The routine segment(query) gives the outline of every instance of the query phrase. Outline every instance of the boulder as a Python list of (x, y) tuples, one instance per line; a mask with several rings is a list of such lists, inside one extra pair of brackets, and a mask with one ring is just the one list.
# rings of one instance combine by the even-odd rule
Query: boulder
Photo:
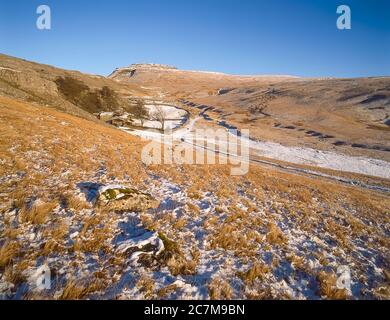
[(98, 119), (99, 119), (106, 122), (107, 121), (108, 121), (114, 117), (114, 112), (102, 112), (98, 114)]
[(129, 256), (130, 262), (138, 262), (139, 257), (143, 255), (148, 255), (156, 257), (164, 250), (164, 243), (159, 237), (157, 233), (144, 230), (146, 231), (144, 233), (136, 237), (123, 242), (119, 244), (116, 251), (121, 254), (125, 254)]
[(98, 195), (98, 205), (107, 207), (112, 210), (119, 211), (144, 211), (148, 209), (157, 208), (160, 202), (155, 199), (149, 194), (130, 187), (118, 185), (107, 185), (99, 188)]

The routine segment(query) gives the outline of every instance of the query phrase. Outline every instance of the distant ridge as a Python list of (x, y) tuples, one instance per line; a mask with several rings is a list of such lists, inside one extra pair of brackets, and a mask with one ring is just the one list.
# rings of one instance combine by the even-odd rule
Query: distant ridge
[(165, 72), (163, 71), (197, 74), (212, 75), (228, 77), (233, 77), (256, 78), (265, 78), (269, 77), (276, 78), (301, 78), (297, 76), (287, 75), (258, 74), (260, 75), (237, 75), (220, 72), (209, 71), (199, 70), (183, 70), (173, 66), (163, 64), (147, 63), (136, 63), (126, 67), (119, 67), (114, 70), (107, 78), (114, 78), (118, 76), (126, 74), (131, 77), (138, 71), (147, 72)]

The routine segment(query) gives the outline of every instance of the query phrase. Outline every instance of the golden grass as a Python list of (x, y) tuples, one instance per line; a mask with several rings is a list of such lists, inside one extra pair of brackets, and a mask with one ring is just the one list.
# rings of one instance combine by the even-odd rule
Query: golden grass
[(65, 200), (68, 207), (76, 211), (79, 211), (83, 209), (89, 209), (91, 208), (91, 204), (90, 204), (84, 200), (77, 196), (71, 194), (67, 194)]
[(307, 268), (305, 259), (303, 256), (299, 256), (293, 253), (290, 254), (286, 256), (287, 259), (295, 269), (306, 271)]
[[(22, 257), (26, 261), (32, 261), (38, 255), (64, 250), (73, 250), (64, 246), (64, 239), (69, 231), (52, 213), (63, 198), (74, 214), (83, 209), (94, 210), (91, 218), (77, 217), (83, 225), (80, 237), (76, 238), (73, 249), (77, 252), (94, 252), (110, 250), (105, 244), (112, 234), (108, 212), (90, 206), (87, 202), (73, 195), (77, 183), (96, 176), (96, 172), (104, 165), (108, 177), (114, 176), (145, 188), (144, 180), (150, 172), (178, 184), (197, 201), (205, 191), (220, 196), (214, 214), (205, 218), (204, 223), (212, 249), (230, 250), (243, 259), (252, 259), (259, 251), (286, 245), (288, 240), (276, 223), (282, 216), (290, 219), (291, 227), (320, 236), (328, 235), (338, 241), (338, 250), (353, 249), (354, 237), (370, 236), (378, 250), (390, 246), (385, 232), (389, 222), (390, 198), (386, 195), (317, 179), (299, 176), (251, 165), (249, 173), (241, 177), (230, 177), (230, 167), (221, 165), (189, 166), (157, 166), (145, 167), (140, 160), (140, 151), (145, 143), (123, 132), (52, 110), (44, 107), (40, 108), (6, 98), (0, 97), (0, 126), (2, 133), (0, 140), (0, 156), (7, 162), (0, 166), (0, 175), (16, 174), (20, 170), (26, 173), (19, 180), (9, 181), (0, 186), (0, 193), (8, 193), (10, 200), (10, 209), (18, 208), (20, 223), (32, 223), (43, 229), (46, 242), (42, 248)], [(163, 230), (176, 240), (167, 243), (168, 251), (160, 258), (173, 274), (195, 274), (199, 253), (195, 249), (191, 259), (184, 257), (181, 246), (185, 238), (183, 231), (188, 221), (202, 213), (197, 205), (190, 202), (186, 203), (187, 218), (178, 220), (171, 215), (141, 214), (141, 221), (146, 228), (156, 231)], [(24, 229), (8, 226), (4, 234), (6, 242), (0, 250), (0, 266), (9, 266), (19, 255), (19, 247), (9, 245)], [(232, 298), (232, 289), (220, 279), (210, 285), (210, 297)], [(86, 289), (69, 282), (63, 298), (77, 298), (85, 296)], [(326, 276), (319, 276), (324, 296), (343, 295), (332, 291)], [(247, 282), (262, 278), (261, 268), (246, 271)], [(290, 257), (295, 268), (306, 268), (305, 264), (301, 257)], [(120, 269), (124, 264), (124, 258), (112, 256), (112, 263)], [(25, 205), (32, 199), (40, 199), (43, 203), (38, 202), (30, 209)], [(240, 201), (249, 208), (246, 212), (236, 205)], [(238, 189), (244, 190), (251, 201), (238, 194)], [(324, 266), (328, 263), (324, 254), (318, 258)], [(75, 295), (68, 293), (75, 286)], [(15, 152), (10, 151), (15, 146)], [(263, 237), (267, 242), (262, 243)]]
[(187, 224), (187, 220), (185, 218), (181, 218), (177, 220), (176, 220), (173, 225), (174, 228), (179, 230), (183, 230), (183, 229), (186, 225)]
[(87, 239), (79, 237), (75, 242), (72, 249), (76, 252), (85, 252), (96, 253), (100, 251), (109, 252), (109, 247), (106, 242), (107, 238), (111, 233), (107, 226), (106, 227), (98, 228), (93, 229), (92, 233), (89, 235)]
[(14, 242), (6, 242), (0, 249), (0, 267), (4, 267), (6, 266), (19, 254), (20, 246), (18, 243)]
[(282, 245), (286, 244), (287, 240), (286, 236), (283, 233), (277, 225), (273, 223), (269, 223), (268, 228), (268, 232), (266, 236), (266, 240), (272, 245)]
[(244, 220), (246, 217), (246, 212), (234, 206), (229, 210), (232, 212), (230, 212), (225, 220), (225, 223), (229, 223), (234, 222), (237, 220)]
[(375, 288), (374, 291), (375, 296), (379, 299), (385, 300), (389, 300), (390, 298), (390, 285), (385, 283)]
[(221, 248), (219, 249), (229, 250), (233, 251), (236, 255), (247, 259), (255, 255), (257, 250), (256, 242), (258, 239), (256, 234), (248, 232), (247, 233), (243, 233), (239, 226), (231, 224), (224, 223), (220, 229), (215, 230), (213, 234), (210, 237), (210, 248), (212, 249)]
[(198, 206), (190, 202), (187, 202), (186, 206), (187, 204), (188, 211), (192, 216), (196, 216), (200, 214), (200, 210)]
[(57, 201), (49, 202), (35, 204), (35, 202), (30, 209), (25, 206), (20, 212), (20, 218), (21, 222), (27, 222), (38, 225), (40, 224), (44, 224), (48, 219), (50, 215), (53, 211), (58, 205)]
[(153, 216), (143, 213), (140, 214), (140, 219), (143, 226), (147, 229), (151, 231), (155, 231), (159, 229), (158, 228), (159, 224), (151, 217)]
[[(150, 277), (146, 275), (142, 275), (136, 284), (136, 287), (140, 289), (141, 292), (143, 292), (146, 299), (150, 299), (153, 298), (154, 294), (155, 286), (155, 281)], [(158, 295), (160, 294), (158, 293), (157, 293)]]
[(18, 267), (6, 266), (4, 272), (4, 276), (7, 281), (15, 285), (18, 285), (24, 282), (27, 280), (25, 276), (24, 276), (20, 267)]
[(238, 276), (247, 284), (253, 284), (253, 282), (257, 279), (263, 280), (267, 274), (271, 271), (270, 267), (262, 263), (256, 261), (251, 268), (244, 272), (238, 272)]
[(212, 216), (210, 217), (205, 219), (203, 225), (206, 230), (210, 230), (211, 231), (215, 229), (219, 221), (219, 218), (216, 216)]
[(328, 273), (324, 271), (320, 271), (317, 275), (317, 279), (319, 283), (320, 291), (320, 295), (323, 296), (328, 299), (333, 300), (344, 300), (348, 298), (347, 291), (346, 289), (338, 289), (336, 286), (337, 276), (333, 273)]
[(227, 300), (231, 299), (233, 294), (233, 290), (229, 284), (229, 283), (220, 278), (215, 278), (209, 283), (208, 288), (210, 299), (215, 300)]
[(61, 250), (61, 245), (55, 240), (51, 239), (46, 242), (45, 243), (42, 252), (43, 255), (46, 256), (53, 253), (60, 252)]
[(66, 222), (62, 222), (61, 220), (61, 222), (53, 224), (48, 228), (43, 233), (46, 238), (50, 238), (59, 241), (63, 240), (66, 235), (68, 234), (69, 228), (68, 224)]
[(182, 256), (175, 255), (170, 258), (169, 259), (166, 263), (170, 271), (173, 276), (182, 275), (194, 275), (196, 272), (197, 262), (194, 260), (188, 260)]
[(79, 282), (71, 279), (66, 284), (60, 297), (59, 296), (59, 300), (78, 300), (82, 299), (88, 294), (89, 290)]
[[(58, 175), (68, 169), (69, 174), (62, 178), (62, 182), (71, 184), (75, 181), (80, 181), (84, 172), (96, 172), (103, 162), (108, 170), (115, 173), (118, 178), (122, 178), (126, 176), (136, 182), (140, 182), (146, 176), (139, 161), (135, 163), (134, 159), (139, 158), (142, 142), (123, 132), (52, 110), (44, 107), (38, 108), (0, 96), (0, 108), (2, 112), (0, 122), (3, 129), (0, 147), (0, 153), (4, 158), (22, 164), (2, 167), (9, 174), (22, 170), (28, 174), (21, 180), (13, 191), (14, 199), (18, 208), (24, 201), (32, 192), (32, 185), (40, 186), (42, 192), (47, 184), (43, 181), (51, 176)], [(77, 207), (84, 207), (84, 203), (77, 203), (77, 199), (69, 199), (72, 206)], [(16, 153), (11, 153), (10, 148), (17, 144)], [(28, 157), (29, 161), (25, 162), (27, 152), (33, 153)], [(119, 155), (124, 158), (120, 161), (116, 161)], [(39, 115), (42, 121), (38, 121), (35, 115)], [(115, 148), (110, 139), (115, 139)], [(36, 151), (39, 157), (34, 157)], [(54, 139), (59, 142), (53, 144)], [(79, 139), (81, 134), (84, 139)], [(89, 134), (83, 134), (84, 130)], [(12, 128), (8, 125), (12, 123)]]
[(246, 294), (246, 298), (249, 300), (271, 300), (287, 298), (288, 300), (288, 297), (283, 297), (275, 296), (270, 287), (267, 287), (267, 288), (260, 290), (255, 291), (257, 292), (253, 292), (253, 291)]
[(10, 240), (14, 240), (16, 239), (19, 234), (20, 236), (21, 231), (17, 228), (8, 228), (4, 230), (4, 237), (8, 238)]
[(176, 291), (177, 290), (177, 286), (175, 284), (171, 284), (169, 285), (164, 287), (157, 290), (157, 298), (162, 299), (166, 298), (168, 295)]

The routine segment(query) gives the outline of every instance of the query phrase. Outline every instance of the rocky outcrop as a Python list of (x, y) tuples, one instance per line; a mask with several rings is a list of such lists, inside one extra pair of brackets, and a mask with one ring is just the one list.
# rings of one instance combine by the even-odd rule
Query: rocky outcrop
[(113, 73), (108, 76), (108, 78), (113, 78), (115, 79), (119, 77), (131, 77), (135, 75), (136, 73), (141, 72), (153, 72), (168, 71), (177, 70), (177, 68), (172, 66), (161, 64), (133, 64), (127, 67), (115, 69)]
[(177, 69), (176, 67), (168, 65), (162, 64), (133, 64), (129, 66), (129, 68), (134, 69), (155, 69), (159, 70), (164, 69)]
[(107, 207), (111, 210), (118, 211), (142, 211), (153, 208), (157, 208), (160, 202), (155, 199), (149, 194), (140, 191), (134, 188), (118, 185), (108, 185), (99, 188), (98, 193), (98, 205)]

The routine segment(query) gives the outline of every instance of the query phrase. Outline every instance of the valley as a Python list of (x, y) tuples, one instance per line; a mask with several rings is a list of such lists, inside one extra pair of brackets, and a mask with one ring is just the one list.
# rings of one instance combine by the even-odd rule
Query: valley
[[(242, 76), (200, 71), (183, 71), (170, 66), (153, 64), (138, 64), (116, 69), (110, 76), (90, 75), (0, 55), (0, 298), (5, 299), (390, 299), (389, 223), (390, 159), (389, 150), (390, 78), (330, 79), (310, 79), (282, 75), (258, 76)], [(241, 175), (231, 175), (232, 163), (145, 163), (141, 153), (150, 142), (170, 138), (169, 147), (191, 146), (195, 156), (201, 151), (209, 151), (221, 159), (232, 158), (241, 150), (232, 151), (208, 137), (196, 141), (198, 130), (217, 130), (249, 146), (248, 171)], [(50, 272), (50, 288), (42, 290), (36, 283), (36, 269), (45, 265)], [(351, 285), (348, 289), (337, 285), (340, 267), (349, 267)]]

